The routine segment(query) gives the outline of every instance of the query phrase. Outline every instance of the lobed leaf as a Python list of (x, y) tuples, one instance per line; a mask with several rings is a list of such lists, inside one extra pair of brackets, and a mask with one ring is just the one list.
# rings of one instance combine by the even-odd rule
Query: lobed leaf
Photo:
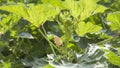
[(107, 15), (107, 20), (111, 23), (109, 24), (108, 24), (112, 30), (117, 30), (118, 29), (119, 31), (120, 27), (120, 21), (119, 16), (120, 18), (120, 12), (117, 11), (117, 12), (112, 13)]
[(41, 0), (43, 4), (50, 4), (56, 7), (63, 8), (63, 2), (60, 0)]
[(97, 25), (95, 25), (89, 22), (86, 23), (82, 21), (83, 22), (78, 23), (78, 24), (75, 30), (78, 35), (81, 36), (85, 35), (87, 33), (94, 33), (99, 31), (103, 28)]
[(18, 3), (20, 4), (14, 5), (1, 6), (0, 9), (3, 10), (14, 13), (22, 17), (27, 20), (31, 23), (37, 27), (38, 27), (42, 24), (47, 20), (52, 17), (53, 18), (58, 14), (60, 10), (59, 9), (54, 7), (50, 5), (40, 4), (39, 5), (29, 4), (29, 6), (25, 6), (25, 4), (24, 4)]
[(100, 5), (96, 3), (100, 0), (82, 0), (78, 1), (70, 0), (66, 0), (64, 4), (64, 5), (68, 5), (65, 7), (70, 10), (72, 16), (81, 20), (83, 20), (94, 14), (99, 13), (100, 13), (104, 12), (107, 8), (101, 5)]

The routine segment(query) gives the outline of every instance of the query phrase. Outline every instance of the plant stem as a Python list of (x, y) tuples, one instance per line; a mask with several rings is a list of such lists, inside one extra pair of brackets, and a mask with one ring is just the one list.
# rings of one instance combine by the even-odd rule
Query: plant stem
[[(61, 53), (61, 51), (49, 40), (43, 32), (39, 29), (38, 29), (42, 36), (47, 40), (50, 45), (51, 48), (54, 54), (55, 56), (56, 54), (54, 49), (55, 47), (55, 50), (56, 48), (58, 52)], [(44, 31), (45, 33), (45, 30)], [(54, 47), (54, 48), (53, 48), (53, 47)]]
[(111, 38), (107, 39), (97, 43), (99, 45), (107, 42), (108, 41), (112, 40), (114, 38)]
[[(59, 52), (60, 53), (62, 52), (57, 48), (55, 44), (54, 44), (48, 39), (50, 41), (54, 48), (56, 48)], [(42, 28), (45, 34), (46, 37), (47, 35), (47, 34), (45, 29), (43, 25), (42, 24)]]
[(50, 45), (51, 48), (54, 54), (55, 55), (56, 55), (55, 51), (52, 45), (50, 40), (45, 36), (43, 32), (39, 29), (39, 31), (43, 37), (47, 40)]
[(56, 46), (46, 37), (47, 35), (46, 31), (43, 25), (42, 24), (42, 28), (45, 34), (45, 36), (49, 41), (51, 44), (51, 45), (55, 46), (53, 47), (55, 48), (60, 52)]

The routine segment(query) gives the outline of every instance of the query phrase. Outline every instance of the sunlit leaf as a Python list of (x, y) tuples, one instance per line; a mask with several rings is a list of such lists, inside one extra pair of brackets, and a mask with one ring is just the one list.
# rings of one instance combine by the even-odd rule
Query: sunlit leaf
[(100, 13), (104, 12), (107, 8), (96, 3), (100, 0), (82, 0), (78, 1), (70, 0), (66, 0), (65, 3), (66, 6), (67, 4), (66, 8), (70, 10), (71, 14), (76, 18), (81, 19), (79, 20), (83, 20), (96, 13)]
[(63, 6), (63, 2), (60, 0), (40, 0), (45, 4), (50, 4), (56, 7), (62, 8)]
[(79, 51), (79, 50), (78, 46), (72, 43), (69, 43), (67, 46), (67, 47), (77, 51)]
[(54, 67), (50, 65), (47, 65), (42, 68), (54, 68)]
[(76, 32), (79, 36), (82, 36), (86, 34), (87, 33), (93, 33), (98, 32), (103, 28), (97, 25), (95, 25), (89, 22), (85, 23), (86, 22), (81, 22), (77, 25)]
[(3, 68), (11, 68), (11, 62), (9, 60), (5, 62), (3, 60), (1, 65), (0, 63), (0, 67)]
[(107, 15), (107, 20), (111, 23), (108, 24), (112, 30), (115, 30), (120, 29), (120, 21), (119, 16), (120, 18), (120, 12), (113, 12), (115, 13), (111, 13)]
[(20, 4), (15, 5), (1, 6), (0, 9), (3, 10), (14, 13), (22, 17), (27, 20), (31, 23), (37, 27), (38, 27), (48, 19), (52, 17), (53, 18), (58, 14), (60, 10), (59, 9), (54, 7), (50, 5), (46, 5), (40, 4), (39, 5), (29, 4), (29, 6), (25, 6), (25, 4), (18, 3)]
[(94, 14), (97, 13), (103, 13), (107, 8), (105, 6), (100, 5), (96, 6), (96, 10), (95, 8)]
[(15, 14), (11, 14), (6, 16), (0, 21), (0, 32), (4, 34), (5, 33), (9, 30), (12, 29), (13, 26), (17, 24), (20, 18), (21, 17)]
[(106, 52), (106, 55), (105, 55), (108, 60), (108, 62), (109, 62), (115, 65), (120, 66), (120, 62), (118, 61), (120, 61), (120, 57), (116, 55), (116, 54), (109, 50), (106, 50), (107, 54)]

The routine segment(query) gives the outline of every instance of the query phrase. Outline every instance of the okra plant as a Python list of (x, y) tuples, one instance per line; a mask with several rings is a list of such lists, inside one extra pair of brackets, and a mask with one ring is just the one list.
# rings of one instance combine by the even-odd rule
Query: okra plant
[(120, 16), (119, 7), (120, 3), (112, 0), (102, 0), (104, 1), (96, 0), (23, 0), (25, 1), (20, 0), (14, 1), (16, 0), (7, 0), (5, 1), (1, 0), (0, 3), (0, 67), (5, 68), (38, 68), (62, 68), (60, 67), (67, 68), (100, 68), (98, 67), (105, 68), (119, 68), (120, 66), (120, 56), (119, 58), (120, 53), (119, 34), (120, 22), (119, 18)]

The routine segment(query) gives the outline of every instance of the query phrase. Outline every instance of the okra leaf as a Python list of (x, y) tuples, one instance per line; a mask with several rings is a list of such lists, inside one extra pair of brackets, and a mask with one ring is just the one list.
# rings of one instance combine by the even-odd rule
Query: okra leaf
[(75, 30), (76, 32), (79, 36), (83, 36), (87, 33), (94, 33), (98, 32), (103, 28), (97, 25), (95, 25), (90, 22), (84, 23), (86, 22), (81, 21), (83, 22), (78, 23), (78, 24)]
[(118, 56), (113, 52), (109, 50), (106, 50), (106, 55), (105, 55), (108, 60), (108, 62), (109, 62), (115, 65), (120, 66), (120, 62), (118, 61), (120, 61), (120, 57)]
[(119, 20), (120, 16), (120, 12), (113, 12), (115, 13), (111, 13), (107, 15), (107, 20), (108, 20), (107, 24), (109, 25), (112, 30), (117, 30), (118, 29), (119, 31), (120, 27), (120, 18)]
[(27, 20), (32, 24), (37, 27), (38, 27), (42, 24), (47, 20), (51, 18), (53, 18), (58, 14), (60, 10), (59, 9), (52, 6), (51, 5), (43, 4), (36, 5), (32, 4), (28, 4), (28, 6), (27, 6), (24, 4), (19, 3), (16, 5), (17, 4), (13, 5), (1, 6), (0, 9), (3, 10), (10, 12), (11, 12), (20, 16)]

